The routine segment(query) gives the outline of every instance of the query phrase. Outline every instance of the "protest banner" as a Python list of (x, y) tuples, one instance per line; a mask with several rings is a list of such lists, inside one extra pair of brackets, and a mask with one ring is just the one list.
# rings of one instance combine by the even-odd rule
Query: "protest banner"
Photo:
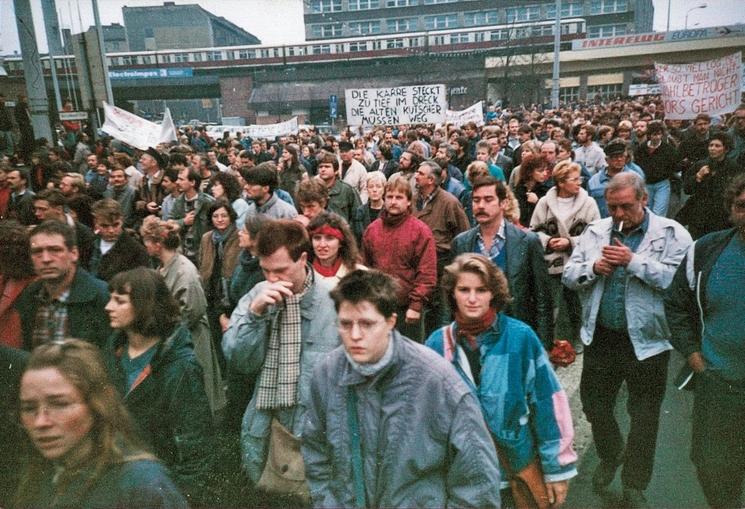
[(657, 80), (660, 84), (666, 119), (674, 120), (694, 119), (698, 113), (706, 113), (710, 115), (720, 115), (734, 111), (740, 103), (742, 84), (742, 64), (741, 51), (718, 59), (686, 64), (655, 64)]
[(253, 138), (272, 138), (298, 132), (298, 120), (296, 116), (291, 119), (280, 123), (261, 125), (249, 125), (245, 126), (227, 125), (206, 126), (207, 133), (214, 138), (222, 137), (223, 133), (227, 131), (233, 138), (237, 132), (241, 132), (245, 136)]
[(155, 147), (161, 143), (166, 143), (177, 139), (175, 128), (168, 109), (166, 109), (163, 123), (159, 125), (117, 107), (103, 102), (105, 121), (101, 129), (113, 138), (138, 149), (145, 150), (150, 147)]
[(457, 111), (447, 109), (445, 123), (460, 127), (467, 123), (472, 121), (476, 123), (477, 126), (485, 125), (483, 111), (483, 101), (479, 101), (479, 102), (463, 110)]
[(444, 85), (425, 85), (407, 86), (373, 89), (345, 89), (346, 116), (347, 124), (353, 126), (411, 124), (422, 123), (435, 124), (444, 122), (447, 108), (446, 89)]

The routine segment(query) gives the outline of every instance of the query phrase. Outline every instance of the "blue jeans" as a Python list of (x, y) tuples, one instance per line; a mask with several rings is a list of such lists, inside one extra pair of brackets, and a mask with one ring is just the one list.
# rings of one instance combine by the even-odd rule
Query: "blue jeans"
[(648, 196), (648, 206), (653, 213), (662, 217), (666, 217), (670, 203), (671, 187), (669, 179), (668, 179), (652, 184), (647, 184)]

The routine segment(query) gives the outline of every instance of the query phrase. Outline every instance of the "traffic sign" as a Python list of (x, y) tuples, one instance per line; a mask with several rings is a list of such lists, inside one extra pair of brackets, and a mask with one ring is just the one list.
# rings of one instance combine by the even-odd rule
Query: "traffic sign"
[(333, 119), (336, 119), (338, 115), (338, 99), (336, 95), (330, 95), (329, 98), (329, 117)]

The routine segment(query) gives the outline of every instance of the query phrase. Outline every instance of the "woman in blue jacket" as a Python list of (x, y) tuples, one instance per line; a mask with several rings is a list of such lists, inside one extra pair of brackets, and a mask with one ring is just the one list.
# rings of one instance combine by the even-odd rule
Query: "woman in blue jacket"
[(456, 316), (453, 323), (434, 332), (425, 343), (450, 361), (479, 399), (486, 422), (495, 440), (502, 468), (502, 499), (508, 507), (514, 507), (508, 481), (518, 476), (524, 477), (528, 471), (543, 475), (540, 490), (546, 494), (547, 500), (537, 500), (539, 507), (559, 507), (566, 499), (568, 479), (576, 475), (575, 464), (577, 457), (572, 445), (574, 434), (568, 400), (555, 374), (540, 340), (529, 326), (500, 312), (510, 299), (507, 281), (499, 269), (484, 256), (470, 253), (458, 256), (453, 263), (445, 268), (441, 285)]

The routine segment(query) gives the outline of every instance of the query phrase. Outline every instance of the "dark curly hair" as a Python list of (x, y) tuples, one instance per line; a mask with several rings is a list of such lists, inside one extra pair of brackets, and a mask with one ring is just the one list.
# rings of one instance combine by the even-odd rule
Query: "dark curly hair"
[(238, 180), (234, 175), (224, 172), (219, 172), (210, 179), (210, 183), (213, 187), (215, 183), (219, 183), (223, 188), (228, 201), (232, 203), (241, 196), (241, 186)]

